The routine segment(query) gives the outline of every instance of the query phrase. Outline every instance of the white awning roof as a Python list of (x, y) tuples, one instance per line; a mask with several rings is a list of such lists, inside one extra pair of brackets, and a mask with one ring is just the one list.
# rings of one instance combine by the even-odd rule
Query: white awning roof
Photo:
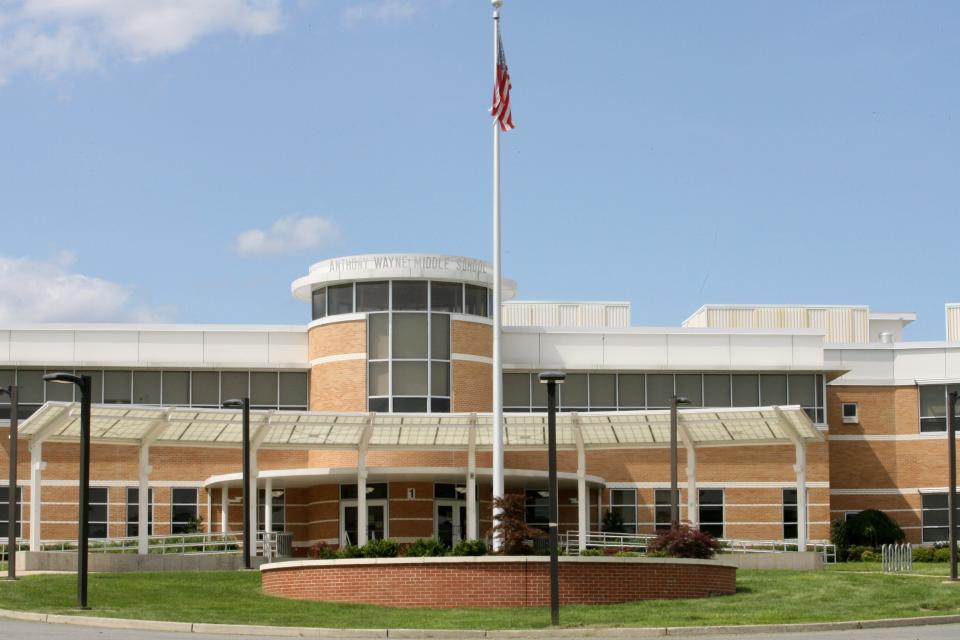
[[(471, 430), (475, 430), (476, 448), (490, 449), (492, 414), (393, 414), (252, 410), (251, 415), (251, 435), (262, 448), (330, 449), (356, 449), (366, 437), (369, 449), (468, 449)], [(92, 410), (91, 435), (94, 442), (118, 444), (139, 444), (238, 447), (241, 443), (242, 421), (239, 410), (119, 405), (93, 405)], [(680, 440), (695, 446), (743, 444), (779, 444), (823, 440), (823, 436), (799, 406), (705, 409), (682, 409), (679, 414)], [(669, 410), (557, 413), (557, 447), (575, 449), (579, 438), (586, 449), (625, 448), (656, 448), (670, 445)], [(21, 436), (33, 440), (78, 442), (80, 430), (80, 403), (48, 402), (20, 425)], [(506, 413), (504, 441), (506, 449), (544, 449), (547, 445), (547, 415), (542, 413)]]

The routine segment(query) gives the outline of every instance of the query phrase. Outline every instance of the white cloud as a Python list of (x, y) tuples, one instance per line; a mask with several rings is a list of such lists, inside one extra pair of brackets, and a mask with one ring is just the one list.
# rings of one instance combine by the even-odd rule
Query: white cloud
[(71, 252), (64, 252), (48, 261), (0, 256), (0, 323), (47, 322), (153, 322), (170, 321), (172, 309), (160, 309), (134, 303), (131, 289), (124, 285), (99, 278), (84, 275), (71, 270), (77, 257)]
[(48, 76), (98, 67), (107, 56), (116, 55), (134, 62), (182, 51), (203, 37), (220, 32), (231, 32), (248, 35), (270, 34), (280, 28), (282, 19), (280, 0), (21, 0), (16, 2), (0, 2), (0, 84), (17, 72), (30, 70)]
[(239, 254), (249, 256), (277, 255), (294, 253), (321, 248), (338, 240), (340, 236), (337, 226), (331, 218), (319, 216), (293, 215), (277, 219), (268, 230), (253, 229), (243, 232), (236, 238), (235, 249)]
[(363, 22), (390, 22), (412, 18), (421, 13), (423, 9), (422, 3), (412, 0), (375, 0), (346, 8), (343, 13), (344, 22), (348, 26), (353, 26)]

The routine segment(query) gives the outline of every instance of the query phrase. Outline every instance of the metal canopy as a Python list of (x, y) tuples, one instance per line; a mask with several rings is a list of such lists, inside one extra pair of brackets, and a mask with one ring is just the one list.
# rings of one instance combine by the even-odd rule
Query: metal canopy
[[(261, 448), (334, 448), (357, 449), (367, 433), (369, 449), (416, 449), (435, 448), (468, 449), (471, 429), (475, 429), (476, 448), (491, 448), (491, 414), (388, 414), (255, 410), (251, 412), (251, 428), (257, 432)], [(93, 405), (91, 431), (92, 441), (102, 443), (238, 447), (241, 443), (241, 412), (216, 409), (118, 405)], [(823, 440), (823, 436), (800, 406), (779, 407), (690, 409), (680, 411), (679, 422), (683, 437), (693, 446), (780, 444)], [(557, 417), (557, 446), (574, 449), (580, 436), (585, 449), (626, 448), (653, 448), (669, 446), (669, 411), (649, 410), (611, 412), (559, 413)], [(48, 402), (19, 426), (23, 438), (73, 442), (79, 440), (80, 403)], [(504, 444), (506, 449), (541, 449), (546, 447), (546, 413), (505, 414)]]

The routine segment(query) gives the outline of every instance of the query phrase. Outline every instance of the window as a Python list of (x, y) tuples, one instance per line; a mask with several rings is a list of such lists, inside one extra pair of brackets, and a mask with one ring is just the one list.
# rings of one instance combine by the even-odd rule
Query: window
[(428, 293), (427, 282), (423, 281), (393, 281), (393, 311), (428, 311)]
[(103, 394), (104, 392), (103, 402), (107, 404), (115, 403), (118, 404), (129, 404), (131, 400), (132, 381), (131, 380), (132, 372), (128, 370), (126, 371), (117, 371), (109, 370), (104, 372)]
[[(825, 416), (823, 394), (823, 376), (819, 374), (761, 374), (689, 373), (569, 373), (565, 384), (560, 387), (559, 409), (563, 411), (596, 411), (654, 409), (668, 409), (674, 394), (688, 398), (692, 407), (756, 407), (762, 404), (800, 405), (812, 421), (823, 424)], [(505, 410), (513, 412), (546, 411), (546, 387), (538, 383), (537, 374), (512, 372), (503, 376)]]
[(611, 502), (610, 507), (611, 511), (620, 515), (626, 532), (633, 533), (637, 533), (637, 521), (636, 490), (632, 489), (613, 489), (610, 493)]
[(922, 494), (922, 543), (947, 541), (949, 537), (948, 515), (949, 517), (948, 498), (946, 493), (940, 494)]
[(533, 527), (546, 531), (549, 529), (549, 492), (546, 490), (538, 490), (528, 489), (526, 492), (526, 524)]
[(485, 317), (489, 317), (488, 296), (488, 288), (474, 285), (465, 285), (465, 311), (467, 314)]
[(133, 371), (133, 403), (145, 405), (157, 405), (161, 404), (161, 371)]
[(782, 495), (782, 502), (783, 540), (793, 540), (798, 539), (798, 518), (797, 489), (784, 489)]
[(89, 487), (88, 522), (88, 530), (90, 538), (106, 538), (108, 534), (108, 488), (104, 487)]
[(356, 284), (356, 310), (360, 312), (385, 311), (389, 309), (389, 282), (362, 282)]
[(315, 320), (320, 319), (326, 316), (326, 288), (320, 288), (312, 291), (312, 318)]
[[(134, 537), (139, 535), (139, 487), (128, 487), (126, 491), (126, 504), (127, 508), (126, 525), (126, 537)], [(154, 494), (152, 487), (148, 492), (148, 528), (147, 535), (153, 535), (153, 524), (154, 520), (153, 516)]]
[(851, 402), (847, 403), (842, 403), (842, 423), (855, 424), (859, 422), (858, 411), (858, 404), (855, 402)]
[[(920, 432), (928, 432), (945, 431), (947, 410), (948, 393), (960, 390), (960, 385), (924, 385), (919, 387), (920, 421)], [(960, 417), (960, 403), (958, 403), (958, 412), (954, 417)]]
[[(368, 410), (382, 412), (426, 412), (449, 413), (451, 390), (450, 365), (450, 315), (445, 313), (398, 312), (394, 313), (376, 313), (368, 315)], [(395, 295), (399, 292), (394, 282)], [(427, 284), (414, 282), (407, 285)]]
[(671, 523), (671, 489), (657, 489), (655, 492), (655, 529), (657, 531), (670, 529)]
[(252, 406), (259, 408), (269, 408), (278, 406), (278, 376), (277, 372), (250, 372), (250, 401)]
[[(8, 510), (7, 508), (9, 497), (9, 487), (0, 487), (0, 541), (5, 545), (9, 532)], [(15, 537), (20, 538), (22, 534), (22, 487), (17, 486), (16, 491)]]
[(240, 399), (245, 397), (249, 397), (249, 372), (223, 371), (220, 377), (220, 398), (222, 403), (230, 399)]
[(164, 371), (162, 374), (162, 396), (161, 400), (164, 405), (174, 405), (187, 406), (191, 404), (190, 397), (190, 372), (186, 371)]
[[(366, 485), (367, 491), (367, 499), (386, 499), (388, 496), (388, 483), (370, 483)], [(340, 484), (340, 500), (357, 500), (357, 484)]]
[[(285, 529), (285, 491), (282, 489), (273, 489), (272, 494), (271, 525), (271, 531), (276, 532), (283, 532)], [(257, 530), (261, 531), (265, 530), (265, 524), (263, 520), (265, 505), (265, 490), (261, 488), (258, 492), (257, 526)]]
[(219, 385), (219, 373), (214, 371), (194, 371), (191, 375), (191, 405), (203, 407), (220, 407)]
[(709, 533), (718, 539), (724, 537), (724, 493), (722, 489), (699, 489), (699, 529)]
[(354, 308), (353, 302), (353, 284), (331, 286), (327, 288), (327, 316), (352, 313)]
[(279, 408), (307, 410), (308, 402), (308, 378), (306, 372), (279, 372)]
[(463, 485), (456, 485), (452, 483), (434, 483), (434, 499), (443, 499), (466, 500), (466, 487)]
[[(567, 374), (565, 382), (560, 387), (560, 405), (563, 411), (586, 411), (589, 405), (588, 398), (588, 385), (587, 374)], [(538, 378), (534, 378), (534, 384), (541, 384)]]
[(462, 313), (463, 309), (463, 286), (459, 283), (432, 282), (431, 285), (431, 309), (434, 311), (440, 311), (454, 313)]
[(191, 533), (196, 530), (198, 523), (198, 508), (197, 501), (198, 491), (194, 488), (173, 488), (171, 492), (171, 533), (176, 534)]

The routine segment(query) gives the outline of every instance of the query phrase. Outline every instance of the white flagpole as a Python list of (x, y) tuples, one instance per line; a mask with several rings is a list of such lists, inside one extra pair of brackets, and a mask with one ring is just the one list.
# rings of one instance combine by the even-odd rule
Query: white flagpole
[[(493, 372), (492, 396), (493, 404), (492, 436), (493, 452), (493, 467), (492, 492), (494, 499), (504, 496), (504, 459), (502, 381), (501, 338), (502, 279), (501, 260), (501, 225), (500, 152), (500, 131), (498, 118), (494, 118), (493, 123), (493, 268), (494, 272), (493, 295)], [(502, 5), (502, 0), (492, 0), (493, 16), (494, 84), (497, 82), (497, 71), (499, 36), (499, 10)], [(503, 510), (494, 507), (493, 514), (493, 523), (495, 527), (499, 521)], [(494, 535), (493, 540), (494, 551), (499, 551), (502, 541), (500, 535)]]

